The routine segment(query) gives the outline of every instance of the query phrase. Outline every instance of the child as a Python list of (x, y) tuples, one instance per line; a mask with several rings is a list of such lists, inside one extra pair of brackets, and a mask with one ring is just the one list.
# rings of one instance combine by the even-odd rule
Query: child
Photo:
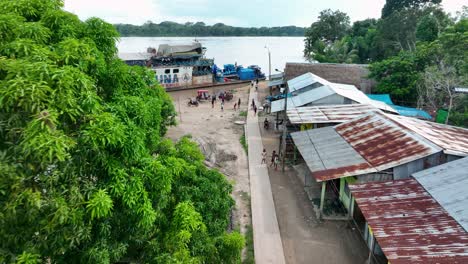
[(224, 102), (222, 102), (221, 105), (221, 110), (223, 113), (224, 107)]
[(274, 167), (275, 171), (276, 171), (278, 167), (279, 159), (278, 155), (276, 155), (274, 159)]
[(266, 149), (263, 149), (263, 150), (262, 154), (261, 152), (262, 158), (261, 164), (265, 164), (264, 163), (266, 164), (266, 160), (267, 154)]

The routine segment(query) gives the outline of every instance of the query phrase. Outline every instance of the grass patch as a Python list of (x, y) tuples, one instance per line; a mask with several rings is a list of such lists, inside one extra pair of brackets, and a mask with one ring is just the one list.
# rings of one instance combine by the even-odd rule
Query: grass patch
[(240, 142), (246, 153), (248, 156), (248, 145), (246, 141), (245, 132), (245, 130), (243, 134), (240, 138)]
[(247, 111), (240, 111), (239, 116), (243, 117), (247, 117), (247, 113), (248, 115)]
[(253, 230), (252, 225), (245, 226), (247, 230), (245, 235), (246, 247), (246, 255), (244, 261), (241, 263), (246, 264), (254, 264), (255, 262), (254, 253), (253, 234)]

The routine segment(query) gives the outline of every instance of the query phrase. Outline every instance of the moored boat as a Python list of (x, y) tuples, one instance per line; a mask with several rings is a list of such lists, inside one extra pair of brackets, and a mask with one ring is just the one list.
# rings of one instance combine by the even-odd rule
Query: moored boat
[(188, 45), (173, 45), (163, 44), (159, 45), (158, 49), (152, 48), (148, 48), (146, 53), (119, 53), (119, 57), (129, 65), (136, 65), (149, 67), (155, 72), (157, 80), (167, 89), (180, 88), (208, 87), (214, 85), (219, 85), (223, 83), (233, 83), (265, 78), (265, 75), (261, 72), (261, 68), (255, 65), (245, 68), (241, 66), (226, 64), (223, 70), (219, 69), (214, 63), (214, 59), (205, 58), (206, 47), (205, 49), (200, 42), (196, 41)]

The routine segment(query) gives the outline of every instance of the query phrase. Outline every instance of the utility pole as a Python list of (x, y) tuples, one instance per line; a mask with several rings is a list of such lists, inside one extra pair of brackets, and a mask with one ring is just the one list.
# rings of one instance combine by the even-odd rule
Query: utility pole
[(286, 147), (287, 127), (286, 125), (287, 121), (287, 111), (288, 91), (288, 85), (287, 84), (284, 90), (285, 99), (284, 97), (285, 102), (284, 107), (283, 127), (282, 144), (282, 172), (285, 172), (285, 167), (286, 151)]
[(265, 45), (265, 47), (268, 51), (269, 65), (269, 79), (271, 82), (271, 53), (269, 48)]

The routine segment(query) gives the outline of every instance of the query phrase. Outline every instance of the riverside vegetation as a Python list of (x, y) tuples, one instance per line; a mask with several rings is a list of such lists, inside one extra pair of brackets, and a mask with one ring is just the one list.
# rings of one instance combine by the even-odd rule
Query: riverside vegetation
[(175, 125), (175, 112), (171, 100), (162, 87), (156, 83), (153, 72), (142, 67), (129, 67), (117, 58), (115, 43), (119, 35), (113, 26), (97, 18), (91, 18), (83, 22), (74, 15), (63, 10), (63, 0), (0, 0), (0, 242), (0, 263), (239, 263), (245, 239), (237, 232), (228, 233), (229, 213), (235, 203), (230, 195), (232, 186), (219, 171), (207, 169), (203, 163), (204, 158), (196, 144), (186, 137), (174, 144), (164, 137), (168, 126)]
[(377, 81), (375, 93), (389, 93), (394, 101), (398, 104), (422, 108), (433, 113), (439, 109), (446, 109), (449, 114), (445, 122), (455, 125), (468, 127), (468, 96), (454, 93), (454, 87), (468, 87), (468, 17), (468, 7), (463, 7), (456, 17), (452, 17), (444, 11), (440, 5), (441, 0), (387, 0), (380, 19), (369, 19), (354, 22), (351, 26), (349, 15), (339, 11), (325, 10), (321, 12), (317, 22), (313, 23), (306, 31), (304, 56), (312, 61), (338, 63), (359, 63), (370, 64), (370, 77)]

